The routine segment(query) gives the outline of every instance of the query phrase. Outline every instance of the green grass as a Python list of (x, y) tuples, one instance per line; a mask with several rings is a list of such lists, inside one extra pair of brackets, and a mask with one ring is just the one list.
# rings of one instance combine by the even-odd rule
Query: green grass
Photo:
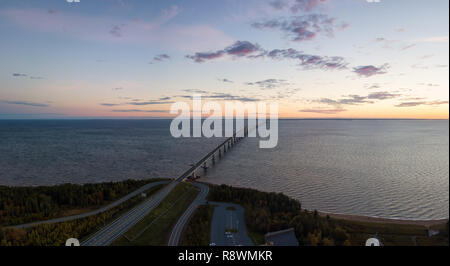
[(185, 229), (183, 231), (180, 242), (182, 246), (208, 246), (210, 243), (210, 233), (212, 218), (214, 211), (214, 206), (209, 204), (199, 206), (187, 224)]
[(125, 246), (129, 245), (134, 246), (164, 246), (166, 245), (172, 229), (179, 218), (199, 193), (198, 189), (186, 183), (181, 183), (173, 189), (162, 202), (138, 223), (134, 226), (121, 237), (112, 244), (116, 246)]
[[(110, 218), (106, 219), (104, 219), (104, 223), (98, 225), (95, 231), (89, 232), (89, 234), (81, 238), (80, 239), (80, 240), (84, 240), (86, 239), (92, 234), (99, 230), (119, 217), (132, 209), (137, 206), (145, 200), (150, 197), (161, 189), (167, 185), (165, 184), (161, 184), (154, 186), (143, 192), (147, 195), (144, 199), (140, 194), (130, 199), (129, 199), (118, 206), (115, 207), (109, 210), (113, 212), (113, 214)], [(101, 217), (102, 213), (98, 214), (93, 217)]]

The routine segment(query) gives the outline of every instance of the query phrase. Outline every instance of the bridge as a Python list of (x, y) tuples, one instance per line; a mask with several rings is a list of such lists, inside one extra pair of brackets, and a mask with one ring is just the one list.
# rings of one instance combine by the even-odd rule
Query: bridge
[(159, 191), (153, 196), (121, 216), (105, 227), (95, 233), (85, 240), (81, 245), (86, 246), (107, 246), (113, 243), (119, 237), (130, 229), (161, 203), (164, 199), (176, 186), (179, 183), (186, 179), (196, 178), (196, 173), (200, 168), (207, 169), (209, 159), (214, 164), (216, 160), (216, 155), (220, 158), (232, 148), (237, 143), (248, 135), (248, 128), (244, 126), (243, 131), (243, 137), (238, 136), (237, 132), (233, 134), (233, 136), (228, 138), (196, 163), (189, 169), (180, 176), (172, 181), (164, 188)]
[(216, 154), (220, 158), (229, 150), (236, 144), (245, 137), (248, 136), (248, 129), (246, 126), (243, 130), (244, 132), (243, 137), (238, 137), (236, 132), (232, 137), (227, 138), (224, 142), (219, 145), (195, 164), (188, 170), (182, 175), (175, 180), (180, 181), (184, 180), (188, 178), (195, 179), (196, 177), (196, 173), (200, 168), (207, 169), (208, 167), (208, 160), (211, 160), (211, 164), (215, 164), (216, 160)]

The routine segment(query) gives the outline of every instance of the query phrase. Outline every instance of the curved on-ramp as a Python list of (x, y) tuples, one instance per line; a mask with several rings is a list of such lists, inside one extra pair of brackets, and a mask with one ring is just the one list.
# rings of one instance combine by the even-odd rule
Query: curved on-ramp
[(168, 246), (178, 246), (183, 230), (183, 229), (198, 206), (202, 205), (206, 202), (206, 198), (209, 192), (209, 186), (199, 183), (191, 183), (200, 189), (200, 192), (194, 200), (178, 220), (172, 231), (168, 242)]
[(86, 240), (80, 245), (85, 246), (108, 246), (142, 219), (162, 201), (172, 190), (180, 181), (175, 181), (170, 182), (167, 186), (160, 190), (151, 197), (133, 209), (129, 211), (99, 231), (95, 233)]

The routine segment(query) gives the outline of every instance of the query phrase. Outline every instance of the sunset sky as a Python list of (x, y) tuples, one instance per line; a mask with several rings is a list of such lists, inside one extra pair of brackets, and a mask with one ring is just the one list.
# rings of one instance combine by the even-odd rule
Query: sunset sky
[(78, 3), (69, 3), (65, 0), (1, 0), (0, 5), (0, 118), (60, 118), (167, 117), (172, 102), (187, 101), (195, 93), (201, 93), (205, 99), (218, 101), (233, 100), (247, 102), (278, 101), (280, 117), (303, 118), (449, 118), (449, 0), (382, 0), (378, 4), (362, 0), (188, 0), (179, 1), (82, 0)]

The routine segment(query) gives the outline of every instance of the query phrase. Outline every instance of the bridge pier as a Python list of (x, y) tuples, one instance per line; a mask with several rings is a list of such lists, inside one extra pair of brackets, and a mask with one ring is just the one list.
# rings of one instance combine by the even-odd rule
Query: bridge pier
[(212, 157), (212, 163), (215, 164), (215, 154), (213, 154)]

